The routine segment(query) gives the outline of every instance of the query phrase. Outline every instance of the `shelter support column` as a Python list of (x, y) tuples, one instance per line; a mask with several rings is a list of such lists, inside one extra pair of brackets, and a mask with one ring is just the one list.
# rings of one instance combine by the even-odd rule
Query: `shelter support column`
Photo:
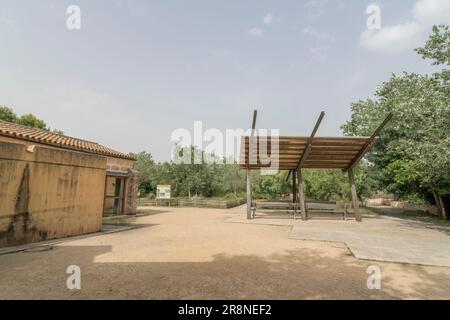
[(246, 176), (247, 194), (247, 219), (252, 219), (251, 204), (252, 206), (252, 194), (251, 175), (251, 171), (250, 169), (246, 169)]
[(293, 203), (297, 203), (298, 202), (297, 191), (297, 183), (296, 179), (297, 173), (295, 170), (292, 175), (292, 185)]
[(299, 183), (299, 196), (301, 212), (302, 220), (306, 220), (307, 216), (305, 199), (304, 192), (304, 186), (302, 173), (302, 169), (301, 168), (297, 170), (297, 171)]
[(362, 216), (359, 208), (359, 204), (357, 195), (356, 188), (354, 180), (353, 170), (351, 167), (348, 171), (349, 180), (350, 184), (352, 198), (353, 206), (355, 214), (355, 218), (358, 222), (362, 221)]

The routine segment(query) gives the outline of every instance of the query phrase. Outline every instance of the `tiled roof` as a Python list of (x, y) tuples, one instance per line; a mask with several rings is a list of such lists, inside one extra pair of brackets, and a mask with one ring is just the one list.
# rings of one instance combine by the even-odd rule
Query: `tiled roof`
[(34, 128), (16, 124), (0, 120), (0, 136), (7, 136), (29, 141), (67, 149), (113, 157), (134, 160), (134, 158), (125, 154), (101, 145), (97, 143), (75, 138), (70, 137), (52, 132)]

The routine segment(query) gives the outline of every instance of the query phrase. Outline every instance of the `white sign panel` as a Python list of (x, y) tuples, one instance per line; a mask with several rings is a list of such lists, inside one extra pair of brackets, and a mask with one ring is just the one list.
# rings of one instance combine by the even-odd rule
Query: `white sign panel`
[(156, 198), (159, 199), (171, 199), (171, 186), (169, 185), (158, 185), (157, 188), (157, 193)]

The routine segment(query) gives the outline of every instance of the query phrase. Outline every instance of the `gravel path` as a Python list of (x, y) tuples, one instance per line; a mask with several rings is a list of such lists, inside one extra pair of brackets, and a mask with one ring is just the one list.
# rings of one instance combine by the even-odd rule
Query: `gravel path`
[[(231, 218), (245, 213), (243, 207), (225, 210), (186, 208), (151, 208), (148, 216), (140, 217), (132, 221), (141, 227), (127, 231), (67, 241), (54, 246), (49, 250), (34, 250), (0, 256), (0, 299), (222, 299), (396, 299), (401, 298), (450, 299), (450, 268), (365, 261), (354, 258), (344, 244), (318, 241), (304, 241), (288, 239), (292, 227), (288, 225), (282, 226), (241, 224), (228, 222)], [(382, 290), (367, 290), (367, 266), (377, 264), (382, 270)], [(81, 269), (81, 290), (70, 291), (66, 287), (66, 268), (70, 265), (78, 265)]]

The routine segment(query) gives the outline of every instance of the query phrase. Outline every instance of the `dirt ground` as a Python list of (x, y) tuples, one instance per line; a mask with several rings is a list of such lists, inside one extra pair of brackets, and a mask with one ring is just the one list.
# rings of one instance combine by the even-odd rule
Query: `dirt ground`
[[(293, 240), (288, 238), (291, 226), (256, 225), (231, 223), (226, 220), (244, 211), (189, 208), (152, 208), (147, 216), (134, 219), (132, 223), (140, 226), (134, 230), (97, 236), (87, 236), (82, 239), (64, 242), (44, 251), (33, 250), (0, 256), (0, 299), (450, 299), (450, 268), (375, 262), (355, 259), (343, 243)], [(67, 276), (66, 270), (69, 265), (78, 265), (81, 269), (81, 290), (67, 290), (66, 285)], [(382, 275), (381, 290), (368, 290), (367, 285), (367, 266), (379, 265)]]

